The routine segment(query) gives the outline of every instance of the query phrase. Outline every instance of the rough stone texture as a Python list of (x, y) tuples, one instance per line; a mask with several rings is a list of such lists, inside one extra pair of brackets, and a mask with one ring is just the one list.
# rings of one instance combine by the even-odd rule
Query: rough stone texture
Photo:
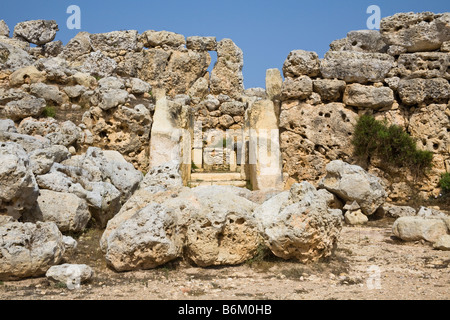
[(56, 21), (52, 20), (33, 20), (31, 21), (21, 22), (15, 26), (14, 31), (14, 37), (18, 38), (37, 45), (43, 45), (54, 40), (57, 31), (59, 31)]
[(254, 203), (227, 190), (227, 188), (214, 186), (215, 187), (198, 187), (193, 189), (195, 200), (194, 208), (189, 208), (189, 216), (183, 224), (187, 230), (186, 233), (186, 250), (185, 255), (196, 264), (203, 267), (217, 265), (229, 265), (240, 264), (253, 257), (256, 253), (260, 240), (259, 233), (255, 223), (252, 217), (252, 212), (255, 206)]
[(183, 183), (180, 173), (180, 164), (174, 161), (157, 166), (153, 167), (145, 176), (143, 180), (139, 186), (139, 189), (144, 189), (149, 192), (154, 193), (160, 191), (165, 191), (169, 189), (177, 187), (182, 187)]
[(253, 104), (251, 108), (248, 112), (248, 122), (250, 131), (249, 138), (249, 149), (248, 153), (249, 161), (249, 177), (254, 190), (278, 189), (282, 189), (282, 161), (280, 149), (279, 135), (279, 131), (276, 110), (274, 102), (269, 100), (259, 100)]
[(416, 210), (414, 208), (407, 206), (398, 206), (390, 205), (383, 209), (385, 210), (387, 215), (394, 218), (398, 218), (408, 216), (416, 216), (417, 214)]
[(106, 242), (106, 251), (105, 256), (107, 263), (117, 271), (122, 271), (154, 268), (180, 256), (182, 245), (182, 236), (178, 233), (177, 226), (177, 215), (169, 209), (162, 205), (157, 203), (152, 203), (137, 212), (124, 222), (107, 237)]
[(30, 223), (10, 222), (0, 226), (0, 280), (16, 280), (29, 277), (36, 277), (44, 275), (47, 270), (52, 266), (60, 263), (63, 257), (65, 251), (62, 234), (54, 223), (48, 222), (38, 222), (35, 224)]
[(10, 31), (8, 26), (4, 20), (0, 20), (0, 36), (10, 37), (9, 36)]
[(266, 72), (266, 89), (267, 99), (274, 101), (276, 100), (280, 100), (281, 98), (281, 93), (283, 82), (280, 71), (279, 70), (275, 68), (276, 69), (268, 69)]
[(309, 97), (313, 91), (313, 83), (311, 79), (307, 76), (301, 76), (295, 79), (290, 78), (286, 78), (282, 86), (281, 93), (283, 100), (296, 99), (305, 99)]
[(46, 277), (50, 280), (66, 284), (68, 289), (79, 289), (80, 284), (90, 281), (94, 274), (92, 268), (86, 265), (76, 264), (62, 264), (64, 265), (53, 266), (45, 273)]
[(18, 144), (11, 142), (0, 142), (0, 164), (0, 213), (3, 215), (9, 215), (18, 220), (23, 213), (33, 207), (38, 196), (38, 187), (30, 165), (30, 160), (24, 149)]
[(192, 87), (197, 80), (205, 75), (209, 66), (211, 63), (211, 58), (208, 52), (199, 52), (190, 50), (186, 52), (174, 51), (171, 55), (166, 67), (164, 77), (164, 87), (166, 88), (168, 96), (175, 96), (178, 94), (183, 94), (187, 93), (188, 89)]
[(350, 31), (347, 35), (347, 41), (351, 47), (351, 51), (369, 52), (378, 53), (385, 53), (387, 50), (387, 45), (384, 41), (381, 34), (378, 30), (359, 30), (355, 31)]
[(434, 14), (430, 12), (415, 13), (411, 12), (407, 13), (399, 13), (382, 19), (380, 25), (380, 31), (383, 37), (384, 41), (390, 45), (397, 45), (405, 47), (409, 52), (432, 51), (440, 48), (443, 42), (450, 40), (450, 13), (438, 14)]
[(368, 222), (368, 217), (361, 212), (361, 210), (352, 210), (347, 212), (346, 212), (344, 216), (345, 220), (346, 223), (350, 225), (362, 225)]
[(70, 154), (67, 148), (61, 145), (55, 145), (50, 147), (42, 149), (38, 149), (33, 151), (29, 154), (30, 161), (30, 165), (32, 170), (35, 175), (40, 175), (48, 173), (55, 162), (60, 162), (65, 160), (69, 158)]
[(445, 218), (448, 216), (446, 214), (438, 210), (437, 210), (430, 208), (421, 206), (417, 214), (418, 217), (427, 218), (432, 218), (436, 217)]
[(183, 35), (174, 33), (169, 31), (159, 31), (149, 30), (144, 32), (141, 36), (141, 41), (145, 47), (149, 48), (158, 47), (162, 47), (177, 48), (186, 44), (185, 38)]
[(69, 100), (67, 96), (62, 92), (58, 90), (60, 89), (56, 86), (51, 85), (47, 85), (43, 83), (35, 83), (30, 86), (30, 93), (39, 98), (41, 98), (45, 99), (47, 103), (59, 105), (69, 102)]
[(199, 51), (215, 51), (217, 47), (217, 44), (216, 37), (206, 37), (192, 36), (185, 39), (187, 40), (186, 45), (187, 49)]
[[(411, 135), (419, 141), (418, 145), (425, 149), (435, 153), (435, 154), (450, 155), (450, 138), (449, 134), (450, 126), (450, 120), (448, 108), (445, 104), (432, 104), (424, 108), (416, 109), (412, 115), (409, 124), (409, 128)], [(444, 163), (441, 163), (439, 166), (441, 169)]]
[(342, 211), (329, 208), (334, 196), (325, 190), (317, 190), (307, 182), (293, 185), (290, 191), (283, 192), (271, 198), (255, 209), (254, 213), (267, 244), (274, 254), (284, 259), (295, 259), (303, 263), (313, 262), (331, 255), (336, 245), (339, 234), (342, 227)]
[(320, 62), (317, 53), (310, 51), (299, 50), (295, 50), (290, 52), (283, 66), (283, 73), (285, 77), (293, 78), (304, 75), (311, 77), (319, 76), (320, 70)]
[(231, 39), (224, 39), (217, 43), (217, 61), (212, 71), (210, 85), (212, 94), (218, 95), (221, 94), (225, 94), (233, 98), (239, 98), (244, 91), (242, 70), (243, 66), (243, 53), (241, 49), (235, 45)]
[(80, 232), (84, 230), (91, 217), (88, 208), (87, 202), (73, 194), (56, 192), (48, 190), (40, 190), (37, 200), (37, 206), (32, 210), (30, 214), (25, 215), (24, 221), (34, 223), (37, 221), (50, 222), (54, 222), (58, 227), (61, 232)]
[(437, 103), (447, 103), (450, 97), (450, 85), (448, 81), (439, 77), (434, 79), (412, 79), (408, 80), (404, 79), (400, 80), (398, 88), (398, 91), (400, 98), (404, 104), (408, 105), (423, 104), (423, 103), (427, 104), (432, 102)]
[(26, 51), (18, 47), (12, 46), (0, 41), (0, 70), (11, 71), (13, 72), (19, 69), (33, 64), (34, 60)]
[(245, 112), (246, 104), (242, 102), (236, 101), (230, 101), (232, 102), (226, 102), (224, 103), (220, 106), (220, 110), (223, 114), (227, 114), (233, 116), (243, 116)]
[(394, 58), (390, 55), (379, 53), (367, 53), (343, 51), (328, 51), (321, 63), (321, 73), (324, 78), (329, 79), (334, 79), (334, 78), (348, 82), (366, 83), (369, 82), (379, 82), (383, 80), (394, 65)]
[(138, 32), (134, 30), (130, 30), (126, 31), (115, 31), (106, 33), (96, 34), (90, 34), (91, 45), (94, 51), (100, 50), (101, 51), (112, 52), (125, 50), (128, 51), (134, 51), (138, 49)]
[(79, 65), (84, 57), (92, 51), (90, 35), (88, 32), (80, 32), (73, 38), (67, 43), (63, 50), (62, 55), (64, 58), (71, 62), (75, 62), (73, 66)]
[(394, 101), (394, 92), (390, 88), (386, 87), (380, 87), (366, 86), (358, 84), (352, 84), (347, 86), (344, 94), (343, 101), (345, 105), (352, 106), (363, 108), (370, 108), (375, 109), (382, 108), (391, 107)]
[(429, 79), (432, 78), (443, 78), (450, 81), (450, 53), (434, 52), (420, 52), (422, 53), (401, 54), (397, 60), (398, 66), (398, 73), (400, 77), (404, 79), (423, 78)]
[(446, 52), (446, 53), (450, 52), (450, 41), (447, 41), (443, 42), (443, 43), (440, 49), (441, 52)]
[(313, 81), (313, 88), (314, 92), (320, 95), (322, 101), (329, 102), (338, 102), (342, 100), (342, 96), (346, 87), (346, 82), (341, 80), (317, 79)]
[(3, 114), (8, 118), (14, 120), (20, 120), (30, 116), (37, 117), (42, 113), (46, 106), (46, 102), (44, 99), (35, 97), (30, 95), (26, 95), (23, 99), (15, 101), (11, 101), (6, 104), (3, 110)]
[(450, 251), (450, 235), (443, 235), (438, 238), (438, 239), (433, 245), (434, 248), (440, 250), (446, 251)]
[(93, 138), (92, 144), (105, 149), (111, 149), (119, 152), (128, 160), (143, 170), (147, 170), (149, 159), (148, 142), (153, 120), (149, 109), (145, 106), (141, 104), (132, 108), (124, 106), (119, 107), (113, 112), (105, 112), (100, 108), (93, 108), (84, 114), (83, 118), (83, 122), (92, 134)]
[(366, 215), (371, 215), (384, 203), (387, 196), (379, 178), (368, 173), (360, 167), (355, 165), (351, 165), (340, 160), (336, 160), (329, 163), (326, 167), (327, 174), (320, 182), (320, 186), (335, 194), (346, 201), (355, 201), (360, 205), (362, 212)]
[(397, 219), (392, 227), (393, 233), (395, 236), (405, 241), (412, 241), (425, 240), (433, 243), (437, 241), (440, 237), (447, 234), (448, 230), (445, 222), (441, 219), (437, 218), (434, 219), (418, 217), (402, 217)]
[(310, 181), (317, 181), (326, 173), (325, 166), (330, 161), (340, 159), (346, 161), (352, 154), (352, 146), (349, 138), (353, 133), (357, 118), (357, 114), (340, 103), (333, 103), (316, 106), (295, 102), (293, 103), (283, 103), (280, 116), (279, 124), (280, 128), (285, 129), (280, 135), (280, 145), (282, 153), (283, 163), (283, 172), (288, 174), (291, 179), (297, 182), (305, 180)]
[(46, 78), (44, 74), (38, 70), (35, 66), (28, 66), (15, 71), (15, 72), (10, 75), (10, 86), (20, 86), (26, 83), (30, 84), (45, 81)]
[(90, 53), (82, 65), (79, 67), (79, 71), (90, 74), (90, 75), (98, 77), (105, 77), (110, 75), (114, 72), (117, 67), (117, 63), (112, 59), (107, 57), (100, 51), (97, 51)]

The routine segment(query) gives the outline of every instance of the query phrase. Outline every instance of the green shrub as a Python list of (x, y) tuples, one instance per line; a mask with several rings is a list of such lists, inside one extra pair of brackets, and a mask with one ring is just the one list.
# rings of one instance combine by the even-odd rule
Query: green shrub
[(42, 114), (43, 117), (47, 117), (54, 118), (56, 115), (56, 111), (54, 107), (52, 106), (46, 106), (43, 111)]
[(448, 192), (450, 195), (450, 173), (447, 172), (447, 173), (442, 174), (439, 182), (439, 186), (442, 190), (443, 192), (447, 194)]
[(377, 121), (373, 116), (367, 115), (362, 115), (359, 119), (356, 125), (352, 143), (355, 148), (355, 155), (368, 162), (372, 158), (379, 158), (385, 166), (396, 167), (407, 167), (416, 177), (432, 167), (433, 152), (419, 150), (414, 139), (400, 127), (396, 125), (387, 126), (386, 122)]

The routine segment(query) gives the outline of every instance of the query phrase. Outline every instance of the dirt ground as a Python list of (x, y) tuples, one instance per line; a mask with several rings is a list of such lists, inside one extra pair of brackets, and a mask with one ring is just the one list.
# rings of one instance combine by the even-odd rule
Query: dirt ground
[(255, 300), (327, 300), (372, 299), (395, 300), (413, 299), (424, 300), (450, 300), (450, 251), (437, 251), (425, 242), (406, 243), (392, 237), (391, 227), (394, 220), (386, 218), (378, 221), (370, 221), (367, 226), (357, 227), (344, 226), (340, 240), (334, 256), (325, 261), (309, 265), (304, 265), (290, 261), (284, 261), (272, 256), (267, 256), (263, 259), (257, 259), (239, 266), (203, 269), (188, 265), (181, 260), (157, 269), (122, 273), (117, 273), (107, 268), (98, 244), (101, 234), (100, 230), (90, 229), (78, 238), (78, 249), (67, 256), (67, 263), (86, 263), (94, 269), (95, 275), (91, 282), (82, 285), (81, 289), (69, 291), (63, 283), (50, 283), (45, 277), (14, 282), (0, 282), (0, 300), (160, 300)]

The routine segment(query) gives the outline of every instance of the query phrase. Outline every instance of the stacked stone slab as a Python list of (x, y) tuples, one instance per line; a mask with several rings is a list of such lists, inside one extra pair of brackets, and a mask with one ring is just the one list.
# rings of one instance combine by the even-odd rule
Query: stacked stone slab
[[(321, 61), (314, 52), (295, 50), (288, 55), (283, 67), (284, 77), (280, 118), (281, 136), (281, 146), (286, 187), (297, 181), (305, 180), (318, 181), (324, 176), (326, 164), (333, 160), (353, 161), (351, 141), (354, 126), (359, 115), (366, 113), (374, 115), (376, 119), (401, 126), (418, 141), (418, 148), (434, 152), (433, 170), (419, 187), (423, 195), (438, 195), (440, 191), (437, 185), (440, 174), (450, 170), (449, 134), (450, 124), (448, 105), (450, 94), (448, 67), (450, 56), (447, 48), (450, 37), (449, 13), (440, 14), (427, 13), (403, 13), (382, 19), (380, 31), (372, 30), (350, 31), (346, 38), (334, 41)], [(390, 200), (405, 199), (409, 191), (404, 183), (412, 178), (404, 170), (384, 181), (389, 184)], [(376, 163), (370, 163), (371, 170), (379, 170)]]

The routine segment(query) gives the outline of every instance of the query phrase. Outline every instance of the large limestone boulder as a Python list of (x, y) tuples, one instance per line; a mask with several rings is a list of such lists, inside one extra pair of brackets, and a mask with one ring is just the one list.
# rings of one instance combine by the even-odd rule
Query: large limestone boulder
[(369, 82), (381, 82), (392, 68), (395, 60), (393, 56), (381, 53), (370, 53), (347, 51), (328, 51), (321, 63), (321, 74), (326, 79), (335, 79), (343, 80), (350, 83), (355, 82), (363, 84)]
[(11, 216), (18, 220), (23, 213), (33, 207), (38, 196), (38, 187), (35, 178), (31, 169), (29, 157), (23, 148), (18, 144), (11, 142), (1, 142), (0, 145), (0, 206), (0, 214)]
[(180, 256), (182, 247), (182, 236), (178, 229), (178, 217), (176, 213), (163, 205), (156, 203), (151, 203), (138, 211), (120, 225), (104, 240), (106, 247), (105, 257), (108, 264), (118, 271), (123, 271), (154, 268), (172, 260)]
[(328, 190), (347, 202), (351, 202), (355, 201), (360, 205), (362, 212), (366, 215), (371, 215), (385, 202), (387, 195), (380, 179), (373, 175), (368, 173), (360, 167), (355, 165), (351, 165), (340, 160), (336, 160), (329, 163), (326, 167), (326, 176), (320, 181), (319, 186)]
[(327, 102), (337, 102), (342, 100), (342, 96), (346, 87), (346, 82), (342, 80), (318, 79), (313, 80), (313, 91), (320, 95), (322, 101)]
[(125, 50), (126, 51), (134, 51), (138, 50), (138, 39), (139, 33), (135, 30), (129, 30), (125, 31), (115, 31), (106, 33), (96, 34), (90, 34), (91, 45), (94, 51), (100, 50), (106, 52), (113, 52)]
[(443, 42), (450, 40), (450, 13), (436, 14), (429, 12), (415, 13), (410, 12), (406, 13), (399, 13), (382, 19), (380, 25), (380, 31), (385, 42), (390, 45), (395, 45), (404, 47), (408, 52), (433, 51), (440, 48)]
[(448, 234), (448, 228), (443, 219), (437, 218), (409, 217), (402, 217), (397, 219), (392, 227), (393, 233), (395, 236), (405, 241), (412, 241), (425, 240), (433, 243), (437, 241), (440, 237)]
[[(33, 57), (27, 53), (27, 42), (17, 41), (21, 44), (13, 44), (5, 42), (5, 39), (0, 39), (0, 70), (7, 70), (13, 72), (21, 68), (32, 65), (36, 61)], [(12, 39), (8, 39), (12, 41)], [(26, 45), (19, 45), (24, 44)]]
[(185, 256), (199, 266), (205, 267), (209, 266), (232, 265), (243, 263), (254, 256), (261, 241), (257, 226), (252, 216), (252, 212), (255, 207), (254, 203), (225, 188), (219, 186), (199, 187), (193, 189), (194, 199), (193, 206), (182, 212), (188, 215), (184, 217), (183, 225), (186, 229)]
[(300, 100), (305, 99), (309, 97), (313, 91), (313, 83), (311, 79), (307, 76), (300, 76), (295, 79), (290, 78), (286, 78), (282, 86), (281, 90), (281, 94), (284, 100), (294, 99), (298, 99)]
[(450, 81), (450, 73), (449, 69), (450, 63), (450, 54), (441, 52), (421, 52), (419, 53), (409, 53), (400, 55), (397, 62), (398, 64), (398, 73), (400, 77), (404, 79), (423, 78), (443, 78)]
[(368, 86), (357, 84), (352, 84), (347, 86), (344, 95), (343, 101), (346, 105), (358, 107), (363, 108), (370, 108), (375, 109), (391, 107), (394, 101), (394, 92), (390, 88), (386, 87), (380, 87)]
[(14, 87), (15, 86), (20, 86), (24, 84), (25, 83), (31, 84), (45, 81), (45, 74), (37, 69), (35, 66), (29, 66), (17, 70), (10, 75), (10, 86)]
[(15, 26), (14, 31), (14, 37), (18, 38), (37, 45), (43, 45), (54, 40), (57, 31), (59, 31), (56, 21), (52, 20), (33, 20), (31, 21), (21, 22)]
[(299, 50), (295, 50), (290, 52), (283, 66), (283, 73), (285, 77), (293, 78), (304, 75), (311, 77), (319, 76), (320, 70), (320, 62), (317, 53), (310, 51)]
[(38, 199), (37, 200), (37, 205), (31, 213), (24, 216), (24, 221), (29, 222), (43, 221), (44, 222), (54, 222), (58, 227), (61, 232), (80, 232), (84, 230), (91, 217), (91, 215), (88, 209), (88, 205), (86, 201), (71, 193), (64, 193), (47, 190), (40, 190)]
[(336, 245), (342, 226), (342, 211), (337, 209), (331, 209), (334, 198), (332, 194), (325, 190), (316, 190), (309, 182), (304, 182), (293, 185), (290, 191), (283, 192), (271, 198), (255, 209), (254, 214), (267, 245), (275, 255), (285, 259), (295, 259), (303, 263), (313, 262), (331, 255)]
[(400, 98), (404, 104), (409, 105), (437, 103), (447, 103), (450, 97), (450, 85), (448, 81), (442, 78), (424, 79), (416, 78), (418, 79), (401, 79), (398, 86), (398, 93)]
[(209, 37), (191, 36), (186, 39), (186, 45), (187, 49), (199, 51), (215, 51), (217, 47), (217, 44), (216, 37)]
[(168, 31), (160, 31), (148, 30), (142, 34), (140, 39), (144, 46), (144, 47), (149, 48), (157, 47), (166, 48), (171, 48), (175, 49), (186, 44), (186, 40), (183, 35)]
[(212, 71), (210, 83), (211, 89), (211, 93), (215, 95), (225, 94), (233, 98), (239, 98), (242, 94), (244, 90), (243, 83), (243, 76), (242, 72), (243, 66), (243, 52), (239, 47), (235, 45), (233, 41), (229, 39), (224, 39), (217, 43), (217, 61)]
[(51, 222), (37, 222), (36, 224), (15, 222), (11, 222), (4, 224), (0, 224), (0, 280), (16, 280), (29, 277), (36, 277), (44, 275), (51, 266), (59, 264), (62, 260), (65, 250), (63, 241), (63, 237), (57, 226)]
[(37, 98), (31, 95), (27, 95), (22, 99), (15, 101), (11, 101), (6, 104), (3, 110), (4, 115), (8, 118), (14, 120), (20, 120), (29, 117), (37, 117), (41, 115), (46, 106), (46, 100), (41, 98)]
[(313, 181), (319, 181), (326, 172), (325, 166), (331, 161), (340, 159), (343, 160), (349, 159), (352, 154), (352, 148), (350, 136), (353, 134), (354, 128), (357, 121), (358, 114), (341, 103), (332, 103), (315, 106), (303, 103), (289, 103), (285, 102), (282, 105), (279, 121), (280, 128), (284, 129), (280, 135), (280, 147), (282, 152), (283, 166), (283, 172), (289, 174), (289, 177), (294, 177), (297, 182), (302, 180)]

